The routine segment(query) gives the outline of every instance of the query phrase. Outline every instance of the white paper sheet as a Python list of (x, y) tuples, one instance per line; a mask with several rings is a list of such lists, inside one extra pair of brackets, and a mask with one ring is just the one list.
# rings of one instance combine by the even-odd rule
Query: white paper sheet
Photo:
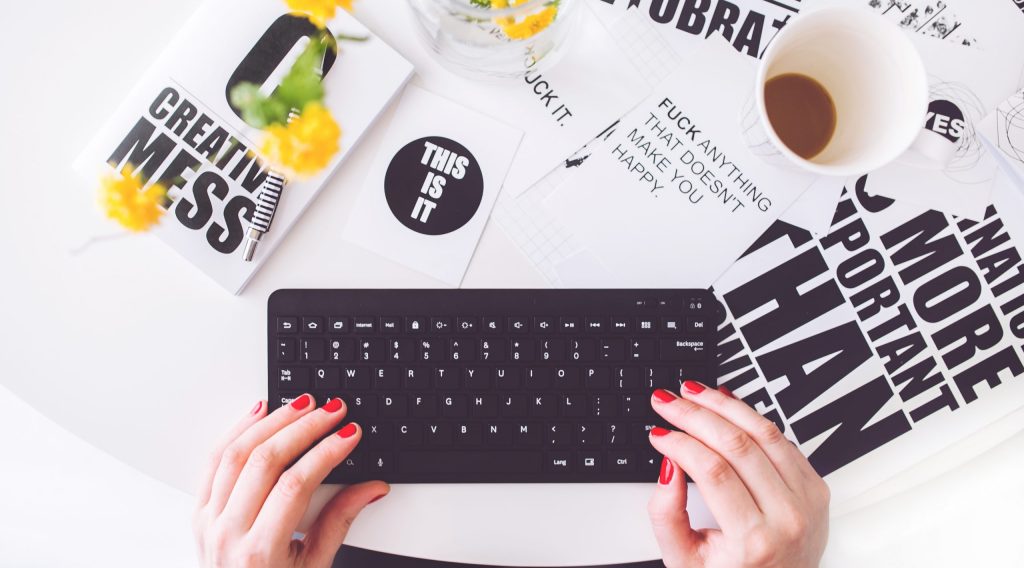
[(453, 286), (458, 286), (464, 275), (522, 136), (522, 131), (411, 85), (400, 100), (344, 233), (347, 240)]
[[(569, 50), (555, 66), (538, 77), (534, 74), (525, 79), (489, 83), (456, 75), (436, 61), (420, 37), (414, 17), (405, 0), (373, 0), (356, 3), (356, 16), (374, 31), (384, 37), (416, 66), (419, 84), (431, 91), (494, 118), (515, 124), (524, 131), (524, 139), (505, 183), (505, 191), (517, 196), (534, 184), (575, 151), (628, 111), (648, 94), (649, 86), (586, 5), (580, 2), (578, 28)], [(572, 115), (559, 120), (565, 113), (554, 113), (562, 104)]]
[(600, 143), (591, 158), (547, 199), (547, 208), (575, 233), (591, 253), (614, 273), (613, 285), (644, 287), (707, 287), (816, 180), (816, 176), (796, 170), (774, 167), (755, 156), (743, 141), (738, 112), (754, 80), (754, 62), (737, 55), (725, 42), (711, 40), (684, 63), (680, 70), (654, 89), (654, 94), (623, 119), (609, 139)]

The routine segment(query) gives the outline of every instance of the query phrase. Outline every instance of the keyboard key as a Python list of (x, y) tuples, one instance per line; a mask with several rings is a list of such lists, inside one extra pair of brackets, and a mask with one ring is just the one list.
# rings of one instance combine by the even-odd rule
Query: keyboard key
[(369, 370), (361, 367), (343, 367), (341, 370), (342, 379), (344, 386), (344, 390), (349, 391), (362, 391), (370, 389), (370, 379)]
[(607, 453), (607, 467), (610, 472), (632, 472), (636, 470), (635, 455), (633, 452), (623, 451), (613, 451)]
[(418, 317), (406, 317), (406, 332), (413, 334), (418, 334), (424, 332), (427, 327), (427, 322), (426, 318)]
[(591, 415), (595, 417), (604, 418), (614, 418), (617, 416), (618, 404), (618, 397), (611, 395), (596, 395), (591, 397)]
[(338, 467), (336, 470), (344, 476), (357, 474), (362, 472), (361, 461), (357, 455), (349, 455)]
[(352, 397), (349, 403), (350, 415), (346, 417), (351, 419), (357, 416), (361, 418), (375, 418), (377, 415), (377, 397), (374, 395), (357, 395)]
[(360, 340), (358, 356), (360, 361), (365, 362), (382, 362), (386, 360), (387, 356), (387, 346), (384, 339), (378, 338), (364, 338)]
[(597, 344), (596, 340), (588, 338), (570, 340), (569, 345), (569, 361), (578, 362), (584, 363), (596, 360), (597, 348)]
[(447, 333), (451, 331), (451, 319), (443, 317), (433, 317), (430, 324), (432, 334), (433, 333)]
[(372, 447), (384, 447), (390, 445), (393, 440), (392, 424), (388, 423), (368, 423), (363, 425), (363, 435), (361, 443)]
[(350, 330), (349, 318), (345, 317), (330, 317), (328, 320), (328, 332), (339, 334), (342, 333), (348, 333)]
[(613, 317), (611, 320), (611, 330), (615, 332), (628, 332), (632, 330), (631, 318), (627, 317)]
[(304, 391), (309, 389), (309, 369), (304, 367), (280, 367), (278, 374), (278, 383), (281, 389)]
[(499, 333), (502, 331), (501, 318), (493, 317), (483, 317), (483, 331), (490, 334)]
[(444, 422), (439, 422), (435, 423), (428, 423), (424, 434), (426, 445), (443, 446), (448, 446), (452, 444), (452, 424)]
[(572, 471), (573, 461), (572, 456), (572, 452), (563, 451), (561, 452), (547, 452), (546, 455), (545, 466), (548, 471), (559, 473), (567, 473)]
[(562, 332), (569, 333), (575, 333), (581, 330), (581, 325), (580, 318), (576, 317), (563, 317), (559, 319), (559, 327)]
[(558, 367), (554, 369), (553, 376), (553, 388), (562, 392), (572, 390), (577, 390), (581, 388), (582, 384), (579, 368), (574, 366), (569, 366), (565, 367)]
[(456, 325), (458, 333), (471, 334), (478, 331), (478, 322), (477, 318), (463, 317), (458, 317), (456, 321)]
[(661, 331), (669, 333), (676, 333), (682, 331), (685, 325), (682, 318), (672, 317), (670, 318), (662, 318), (662, 322)]
[(484, 443), (489, 447), (494, 447), (511, 446), (513, 438), (513, 431), (510, 425), (503, 423), (487, 423), (484, 427)]
[(396, 435), (397, 443), (404, 446), (420, 446), (423, 442), (423, 424), (415, 422), (401, 423), (396, 426)]
[(613, 387), (619, 390), (635, 390), (639, 389), (641, 384), (640, 377), (640, 369), (633, 367), (627, 368), (616, 368), (614, 375)]
[(435, 418), (438, 413), (437, 398), (433, 395), (412, 396), (412, 403), (411, 414), (413, 418)]
[(632, 395), (628, 395), (621, 398), (620, 413), (623, 418), (635, 418), (641, 415), (649, 405), (648, 397), (640, 397)]
[(605, 439), (607, 444), (614, 446), (625, 445), (628, 440), (628, 433), (625, 427), (622, 423), (607, 423), (605, 426)]
[(372, 333), (376, 331), (376, 318), (372, 317), (355, 317), (353, 328), (356, 333)]
[(442, 341), (428, 338), (419, 341), (419, 355), (418, 360), (424, 362), (434, 362), (439, 363), (444, 360), (446, 351)]
[(528, 317), (509, 317), (507, 321), (507, 328), (510, 333), (520, 334), (521, 333), (526, 333), (529, 329)]
[(323, 333), (323, 317), (302, 317), (302, 328), (305, 333)]
[(304, 362), (320, 362), (325, 360), (325, 344), (323, 339), (311, 339), (305, 338), (300, 341), (300, 360)]
[(315, 388), (318, 390), (330, 390), (337, 391), (341, 389), (341, 378), (340, 369), (336, 367), (318, 367), (313, 370)]
[(597, 424), (589, 423), (581, 424), (576, 425), (577, 439), (578, 444), (583, 447), (590, 447), (602, 445), (602, 435), (599, 427)]
[(405, 395), (383, 395), (380, 400), (380, 413), (383, 418), (404, 418), (408, 416), (408, 401)]
[(454, 338), (450, 340), (449, 359), (454, 362), (472, 362), (476, 360), (476, 351), (475, 353), (476, 340), (465, 338)]
[(291, 338), (282, 338), (277, 341), (277, 360), (281, 362), (290, 362), (296, 360), (296, 340)]
[(470, 397), (471, 411), (471, 415), (476, 418), (492, 418), (497, 417), (497, 412), (498, 403), (497, 396), (492, 394), (475, 395)]
[(515, 362), (528, 362), (533, 360), (534, 354), (534, 341), (527, 339), (510, 339), (509, 360)]
[(551, 388), (553, 383), (553, 377), (554, 373), (552, 369), (548, 368), (530, 368), (526, 370), (524, 378), (524, 387), (526, 390), (533, 391), (547, 390)]
[(542, 452), (502, 451), (456, 451), (442, 452), (420, 451), (406, 451), (398, 454), (398, 471), (407, 474), (533, 474), (541, 473), (543, 457)]
[(366, 454), (365, 462), (365, 466), (371, 477), (379, 478), (383, 477), (392, 472), (394, 466), (393, 461), (395, 456), (390, 452), (371, 452)]
[(403, 339), (393, 339), (389, 340), (389, 357), (392, 362), (411, 362), (416, 359), (415, 350), (416, 347), (414, 339), (408, 338)]
[(495, 338), (486, 338), (479, 341), (479, 361), (486, 363), (499, 363), (505, 361), (505, 348), (506, 344), (500, 340)]
[(467, 396), (463, 395), (449, 395), (443, 397), (441, 401), (441, 416), (445, 418), (466, 418), (468, 414)]
[(443, 391), (451, 391), (458, 390), (460, 386), (459, 369), (452, 367), (435, 368), (434, 377), (435, 385), (436, 389)]
[(297, 318), (293, 317), (277, 317), (277, 333), (294, 333), (298, 328)]
[(424, 367), (406, 368), (403, 384), (403, 388), (407, 390), (426, 390), (430, 389), (431, 369)]
[(579, 418), (587, 416), (587, 399), (586, 395), (580, 394), (572, 394), (568, 395), (561, 395), (560, 406), (560, 416), (568, 418)]
[(686, 331), (693, 332), (701, 332), (705, 330), (706, 324), (704, 318), (688, 317), (686, 320)]
[(585, 369), (584, 381), (585, 387), (589, 390), (600, 390), (610, 388), (611, 384), (611, 374), (609, 368), (597, 367), (589, 367)]
[(601, 472), (603, 463), (603, 461), (601, 453), (602, 452), (585, 450), (577, 452), (577, 469), (583, 471)]
[(509, 418), (522, 418), (528, 415), (528, 403), (527, 396), (523, 394), (511, 394), (502, 396), (500, 403), (500, 413), (502, 417)]
[(530, 416), (540, 418), (552, 418), (556, 416), (557, 412), (557, 401), (554, 394), (546, 394), (544, 395), (534, 395), (529, 397), (530, 412)]
[(605, 332), (610, 328), (608, 318), (586, 318), (584, 330), (591, 333)]
[(518, 447), (533, 447), (540, 446), (541, 442), (541, 425), (534, 423), (520, 422), (514, 425), (513, 434), (513, 444)]
[(491, 382), (490, 369), (485, 367), (471, 367), (465, 369), (464, 380), (464, 388), (468, 390), (481, 391), (489, 390)]
[(620, 361), (624, 359), (625, 355), (625, 341), (622, 339), (604, 339), (600, 341), (600, 359), (604, 361)]
[(554, 317), (543, 316), (533, 318), (533, 331), (536, 333), (545, 334), (550, 333), (556, 329), (556, 321)]
[(545, 339), (540, 341), (540, 347), (539, 358), (541, 361), (560, 362), (566, 360), (566, 350), (567, 342), (563, 339)]
[(479, 423), (474, 422), (456, 423), (454, 437), (455, 445), (468, 446), (479, 446), (482, 442), (482, 434)]
[(382, 367), (374, 370), (374, 375), (372, 383), (372, 387), (376, 390), (391, 391), (395, 391), (399, 389), (401, 373), (399, 368), (395, 367)]
[(636, 330), (643, 333), (651, 333), (656, 332), (658, 328), (657, 323), (655, 319), (651, 317), (646, 317), (642, 318), (638, 318)]
[(392, 334), (400, 332), (402, 329), (401, 322), (401, 318), (397, 317), (389, 317), (385, 316), (380, 318), (380, 330), (385, 333)]
[(549, 446), (566, 446), (570, 445), (574, 435), (571, 424), (549, 424), (546, 433), (547, 438), (545, 444)]
[(512, 367), (500, 367), (495, 369), (494, 377), (495, 379), (495, 388), (502, 391), (519, 389), (521, 381), (521, 369)]
[(668, 361), (700, 361), (704, 355), (704, 344), (703, 340), (672, 339), (662, 339), (660, 343), (660, 348), (661, 360)]
[(330, 352), (329, 353), (329, 360), (337, 362), (348, 362), (355, 361), (356, 357), (356, 343), (354, 339), (348, 338), (332, 338), (329, 343)]
[(630, 352), (629, 359), (636, 361), (650, 361), (655, 359), (657, 347), (654, 338), (634, 338), (630, 344)]

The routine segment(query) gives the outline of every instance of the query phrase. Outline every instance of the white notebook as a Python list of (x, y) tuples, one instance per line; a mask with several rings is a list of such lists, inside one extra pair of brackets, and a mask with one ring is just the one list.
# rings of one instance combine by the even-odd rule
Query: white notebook
[(153, 233), (232, 293), (239, 293), (292, 227), (326, 182), (414, 72), (410, 63), (341, 9), (327, 27), (335, 35), (367, 37), (366, 41), (340, 41), (337, 59), (324, 71), (325, 104), (342, 129), (341, 148), (326, 168), (310, 179), (290, 180), (283, 192), (271, 230), (264, 236), (252, 262), (243, 262), (241, 251), (248, 218), (252, 213), (266, 167), (254, 154), (262, 133), (246, 124), (227, 101), (233, 78), (243, 77), (271, 91), (302, 48), (308, 24), (304, 18), (295, 18), (281, 0), (209, 0), (198, 10), (140, 80), (111, 119), (100, 130), (75, 163), (76, 170), (87, 179), (89, 191), (95, 191), (100, 175), (117, 171), (130, 162), (152, 183), (180, 178), (183, 183), (169, 188), (170, 206)]

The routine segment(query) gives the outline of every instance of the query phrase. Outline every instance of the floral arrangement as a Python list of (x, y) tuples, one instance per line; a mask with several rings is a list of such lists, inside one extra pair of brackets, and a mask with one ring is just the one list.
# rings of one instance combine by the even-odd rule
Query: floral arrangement
[[(495, 23), (510, 40), (523, 40), (533, 37), (551, 25), (557, 16), (559, 7), (559, 0), (552, 0), (544, 5), (544, 8), (537, 12), (526, 16), (518, 20), (513, 17), (499, 17), (494, 19)], [(531, 0), (470, 0), (471, 4), (479, 7), (498, 10), (522, 5)]]
[[(277, 170), (291, 177), (302, 178), (314, 175), (323, 169), (340, 149), (341, 128), (323, 102), (325, 92), (320, 80), (321, 66), (327, 49), (335, 49), (326, 30), (326, 23), (334, 18), (338, 8), (351, 11), (353, 0), (284, 0), (289, 9), (304, 15), (323, 32), (320, 41), (311, 40), (272, 94), (268, 96), (260, 92), (259, 86), (251, 83), (240, 83), (230, 92), (231, 102), (242, 111), (243, 120), (251, 126), (262, 130), (261, 156)], [(159, 223), (164, 213), (167, 200), (167, 189), (156, 183), (146, 188), (129, 164), (121, 172), (101, 177), (98, 195), (99, 206), (106, 216), (131, 232), (147, 231)], [(367, 38), (335, 35), (336, 40), (363, 41)]]

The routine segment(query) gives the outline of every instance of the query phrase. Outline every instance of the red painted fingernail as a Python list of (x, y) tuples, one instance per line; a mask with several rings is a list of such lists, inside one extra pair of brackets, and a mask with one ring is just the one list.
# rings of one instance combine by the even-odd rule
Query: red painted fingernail
[(723, 385), (718, 387), (718, 390), (722, 393), (731, 398), (736, 399), (737, 399), (736, 395), (728, 388)]
[(357, 428), (355, 423), (349, 423), (336, 433), (342, 438), (349, 438), (356, 434)]
[(706, 389), (705, 385), (695, 381), (689, 380), (683, 382), (683, 387), (688, 393), (693, 394), (698, 394)]
[(672, 393), (663, 389), (658, 389), (654, 391), (654, 396), (660, 401), (665, 403), (674, 401), (677, 397)]
[(660, 426), (656, 426), (651, 429), (650, 432), (651, 435), (657, 437), (661, 437), (666, 435), (670, 433), (670, 431)]
[(262, 407), (263, 403), (262, 399), (261, 401), (257, 401), (257, 402), (251, 410), (249, 415), (254, 415), (258, 414)]
[(305, 408), (309, 405), (312, 400), (311, 396), (307, 394), (304, 394), (291, 402), (291, 407), (296, 410), (301, 410)]
[(367, 503), (370, 504), (375, 503), (387, 495), (388, 494), (382, 494), (375, 497), (370, 501)]
[(668, 485), (672, 480), (674, 469), (672, 462), (665, 457), (663, 457), (659, 477), (659, 483), (662, 485)]
[(322, 409), (330, 413), (336, 412), (342, 408), (343, 404), (342, 400), (339, 398), (334, 398), (329, 400), (326, 404), (322, 406)]

